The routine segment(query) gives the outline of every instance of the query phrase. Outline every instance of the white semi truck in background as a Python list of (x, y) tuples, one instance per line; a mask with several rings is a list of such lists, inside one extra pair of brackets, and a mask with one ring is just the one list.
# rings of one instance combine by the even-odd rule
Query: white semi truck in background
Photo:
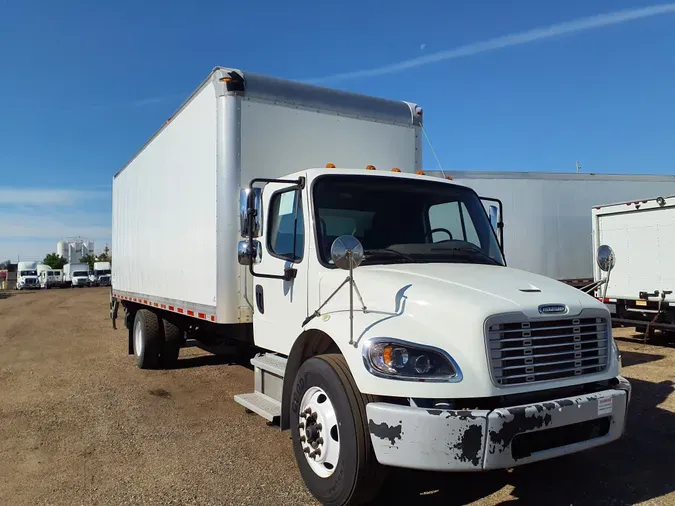
[(90, 281), (93, 286), (110, 286), (111, 282), (111, 262), (94, 262), (94, 267), (92, 272), (90, 276)]
[(611, 311), (613, 324), (632, 327), (650, 337), (657, 329), (671, 334), (675, 332), (675, 264), (672, 259), (675, 248), (675, 198), (674, 193), (662, 197), (637, 199), (604, 206), (596, 206), (592, 210), (593, 243), (597, 254), (603, 250), (611, 258), (610, 271), (605, 276), (596, 261), (595, 279), (599, 282), (607, 280), (598, 286), (597, 293)]
[(549, 278), (507, 267), (480, 197), (469, 188), (420, 174), (422, 109), (417, 105), (369, 97), (217, 67), (174, 115), (113, 178), (112, 325), (122, 308), (130, 352), (140, 368), (170, 367), (177, 360), (180, 346), (197, 345), (209, 350), (221, 342), (255, 345), (253, 392), (234, 397), (242, 406), (291, 431), (296, 461), (308, 489), (322, 504), (360, 504), (376, 495), (388, 466), (441, 471), (468, 471), (508, 468), (590, 448), (618, 439), (624, 430), (631, 385), (620, 376), (620, 355), (612, 337), (609, 310), (597, 299)]
[(17, 277), (16, 288), (17, 290), (32, 289), (39, 289), (40, 287), (37, 269), (37, 262), (18, 262), (17, 267)]
[(641, 175), (619, 174), (507, 172), (459, 171), (446, 171), (444, 175), (450, 176), (455, 183), (472, 188), (478, 193), (488, 195), (501, 201), (503, 205), (504, 241), (504, 254), (510, 266), (539, 274), (579, 287), (587, 286), (594, 279), (593, 264), (593, 240), (589, 209), (632, 199), (637, 195), (675, 194), (675, 175)]
[(89, 274), (89, 264), (81, 263), (64, 264), (63, 274), (64, 272), (64, 281), (68, 286), (75, 287), (86, 287), (90, 285)]

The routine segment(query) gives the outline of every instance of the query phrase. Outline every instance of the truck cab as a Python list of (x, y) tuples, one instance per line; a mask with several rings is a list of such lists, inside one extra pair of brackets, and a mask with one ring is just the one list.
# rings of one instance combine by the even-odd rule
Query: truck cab
[[(494, 229), (478, 195), (472, 190), (438, 178), (387, 172), (317, 169), (266, 182), (263, 190), (254, 180), (242, 193), (241, 208), (243, 239), (239, 246), (239, 261), (248, 268), (255, 344), (286, 358), (283, 391), (279, 396), (282, 425), (290, 428), (304, 481), (326, 485), (314, 494), (327, 500), (343, 451), (358, 451), (339, 442), (355, 436), (351, 429), (340, 428), (346, 417), (348, 426), (364, 424), (373, 453), (380, 464), (428, 470), (463, 471), (512, 467), (612, 442), (623, 434), (631, 385), (620, 376), (620, 356), (612, 335), (608, 309), (593, 297), (556, 280), (508, 267)], [(264, 366), (253, 397), (240, 396), (238, 402), (266, 416), (262, 401), (274, 400), (274, 393), (264, 391)], [(340, 389), (345, 367), (364, 404), (343, 408), (348, 399)], [(322, 350), (333, 358), (329, 360), (312, 350)], [(345, 253), (351, 256), (345, 278)]]
[(93, 271), (90, 279), (93, 285), (98, 286), (110, 286), (111, 282), (111, 266), (110, 262), (95, 262)]
[(72, 287), (83, 287), (90, 286), (89, 272), (87, 264), (66, 264), (64, 267), (64, 280)]
[(18, 262), (17, 269), (17, 279), (16, 288), (17, 290), (32, 289), (36, 289), (40, 288), (36, 262)]

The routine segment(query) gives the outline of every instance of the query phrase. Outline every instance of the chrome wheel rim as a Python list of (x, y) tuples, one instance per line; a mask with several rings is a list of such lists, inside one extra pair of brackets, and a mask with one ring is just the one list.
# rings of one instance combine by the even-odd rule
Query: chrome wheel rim
[(327, 478), (333, 474), (337, 466), (340, 453), (340, 442), (337, 416), (332, 402), (324, 390), (314, 385), (306, 391), (301, 401), (298, 421), (299, 439), (305, 457), (310, 467), (314, 473), (322, 478)]

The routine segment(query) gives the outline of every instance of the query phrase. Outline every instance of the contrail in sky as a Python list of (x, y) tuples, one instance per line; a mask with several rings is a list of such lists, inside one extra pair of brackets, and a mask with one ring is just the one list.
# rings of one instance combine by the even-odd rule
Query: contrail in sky
[(455, 48), (370, 69), (342, 73), (304, 81), (311, 83), (319, 83), (331, 81), (386, 75), (433, 63), (477, 54), (481, 53), (542, 40), (558, 36), (590, 30), (669, 13), (675, 12), (675, 2), (636, 9), (625, 10), (593, 16), (534, 29), (524, 32), (504, 36)]

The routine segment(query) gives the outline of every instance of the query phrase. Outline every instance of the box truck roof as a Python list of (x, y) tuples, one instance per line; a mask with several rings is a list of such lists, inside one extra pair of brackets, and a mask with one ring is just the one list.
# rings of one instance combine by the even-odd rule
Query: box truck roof
[[(589, 173), (535, 172), (489, 171), (457, 171), (447, 170), (443, 173), (453, 178), (462, 179), (515, 179), (538, 180), (573, 181), (611, 181), (658, 182), (675, 182), (675, 175), (664, 175), (653, 174), (649, 175), (635, 174), (609, 174)], [(441, 174), (439, 170), (427, 171), (429, 175), (441, 176)]]
[(422, 124), (422, 108), (414, 103), (386, 99), (276, 78), (254, 73), (246, 73), (236, 69), (220, 67), (216, 67), (201, 84), (166, 122), (116, 174), (115, 178), (161, 133), (172, 120), (184, 110), (203, 88), (213, 82), (226, 87), (228, 91), (242, 95), (245, 99), (271, 103), (270, 104), (335, 114), (335, 115), (397, 125), (414, 125), (418, 126)]

